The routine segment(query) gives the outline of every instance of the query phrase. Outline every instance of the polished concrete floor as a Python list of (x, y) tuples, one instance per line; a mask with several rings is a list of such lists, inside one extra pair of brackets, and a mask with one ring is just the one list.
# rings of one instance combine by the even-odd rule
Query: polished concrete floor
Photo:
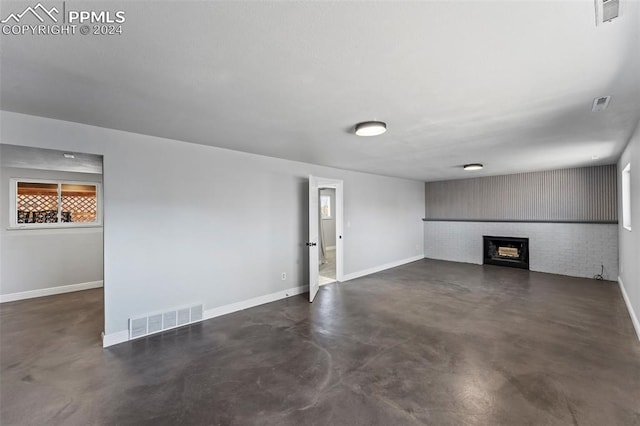
[(0, 308), (0, 424), (5, 425), (372, 425), (640, 425), (640, 343), (635, 336), (617, 284), (506, 268), (423, 260), (345, 283), (323, 286), (313, 305), (302, 295), (236, 313), (185, 328), (103, 350), (100, 346), (102, 294), (95, 290), (4, 304)]

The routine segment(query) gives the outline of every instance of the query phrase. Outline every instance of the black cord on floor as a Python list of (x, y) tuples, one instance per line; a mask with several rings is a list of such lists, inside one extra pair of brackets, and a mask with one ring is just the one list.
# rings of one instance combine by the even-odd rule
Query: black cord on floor
[(601, 272), (600, 274), (596, 274), (593, 278), (596, 280), (604, 280), (603, 274), (604, 270), (604, 269), (603, 265), (601, 265)]

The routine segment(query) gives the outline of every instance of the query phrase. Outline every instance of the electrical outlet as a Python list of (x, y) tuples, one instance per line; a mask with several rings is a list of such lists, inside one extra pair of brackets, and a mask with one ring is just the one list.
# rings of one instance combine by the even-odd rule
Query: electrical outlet
[(281, 278), (282, 280), (286, 280), (286, 272), (283, 272)]

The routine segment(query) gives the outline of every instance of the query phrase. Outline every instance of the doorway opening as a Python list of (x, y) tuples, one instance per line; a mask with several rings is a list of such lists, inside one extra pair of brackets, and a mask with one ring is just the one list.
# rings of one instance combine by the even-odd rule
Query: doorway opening
[(336, 192), (335, 188), (327, 187), (319, 187), (319, 212), (318, 216), (319, 238), (319, 285), (324, 285), (332, 283), (336, 281), (337, 274), (336, 253), (336, 239), (337, 241), (336, 226), (335, 197)]
[[(0, 302), (3, 310), (17, 322), (21, 322), (25, 312), (30, 312), (29, 321), (24, 318), (25, 324), (48, 324), (31, 331), (26, 325), (23, 331), (32, 332), (44, 341), (57, 334), (52, 330), (61, 325), (46, 319), (77, 312), (83, 318), (82, 323), (69, 329), (81, 336), (95, 335), (96, 339), (104, 328), (104, 303), (103, 282), (104, 272), (103, 221), (103, 159), (102, 155), (5, 144), (0, 144), (0, 196), (2, 207), (0, 214), (3, 231), (0, 235), (2, 270), (0, 274)], [(45, 298), (46, 302), (32, 299)]]
[(309, 301), (313, 300), (318, 291), (320, 286), (335, 282), (343, 281), (343, 180), (325, 178), (309, 175), (309, 239), (306, 245), (309, 250)]

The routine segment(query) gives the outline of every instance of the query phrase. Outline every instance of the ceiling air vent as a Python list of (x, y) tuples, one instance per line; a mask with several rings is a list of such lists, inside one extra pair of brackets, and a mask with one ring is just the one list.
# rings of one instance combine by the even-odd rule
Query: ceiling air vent
[(596, 16), (596, 25), (599, 25), (600, 23), (609, 22), (619, 16), (620, 0), (595, 0)]
[(611, 98), (611, 96), (607, 96), (603, 97), (595, 98), (593, 102), (592, 111), (595, 112), (601, 111), (605, 110), (608, 106)]

